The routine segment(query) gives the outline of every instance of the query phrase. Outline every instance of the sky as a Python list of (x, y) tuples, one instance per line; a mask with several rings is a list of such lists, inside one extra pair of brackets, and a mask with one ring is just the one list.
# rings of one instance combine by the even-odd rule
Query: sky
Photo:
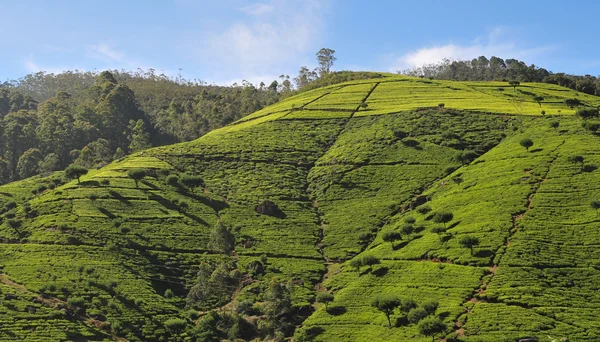
[(159, 73), (227, 85), (244, 80), (257, 84), (262, 81), (268, 83), (282, 75), (296, 76), (301, 66), (316, 67), (315, 52), (324, 47), (334, 49), (337, 60), (332, 69), (395, 72), (448, 58), (457, 59), (471, 59), (480, 55), (519, 59), (555, 72), (600, 75), (600, 45), (598, 41), (597, 15), (600, 11), (600, 1), (489, 1), (307, 0), (235, 0), (203, 1), (183, 0), (71, 1), (21, 0), (17, 1), (0, 1), (0, 37), (0, 81), (19, 78), (29, 73), (41, 71), (56, 73), (67, 70), (100, 71), (108, 69), (131, 70), (153, 68)]

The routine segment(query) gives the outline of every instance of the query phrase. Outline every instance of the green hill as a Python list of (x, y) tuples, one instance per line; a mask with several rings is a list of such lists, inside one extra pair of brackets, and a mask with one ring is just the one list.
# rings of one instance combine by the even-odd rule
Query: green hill
[[(382, 78), (348, 82), (301, 93), (212, 132), (195, 141), (146, 150), (65, 182), (62, 172), (0, 186), (1, 230), (0, 339), (57, 340), (204, 341), (294, 336), (295, 340), (346, 341), (431, 340), (418, 331), (421, 323), (437, 316), (448, 327), (433, 338), (472, 341), (515, 341), (526, 338), (567, 337), (574, 341), (595, 341), (600, 334), (598, 286), (599, 221), (597, 211), (589, 204), (600, 199), (600, 180), (595, 167), (600, 164), (600, 139), (584, 127), (564, 100), (577, 99), (587, 107), (599, 107), (600, 98), (550, 84), (524, 83), (516, 87), (500, 82), (452, 82), (386, 75)], [(418, 324), (419, 312), (394, 310), (389, 328), (386, 316), (370, 304), (382, 294), (399, 297), (406, 309), (434, 300), (438, 303)], [(316, 296), (327, 291), (335, 297), (330, 305), (315, 302)], [(369, 256), (380, 263), (355, 269), (355, 262)], [(146, 175), (138, 183), (131, 178), (133, 169)], [(523, 138), (534, 142), (528, 150), (520, 145)], [(469, 249), (464, 237), (477, 238)], [(396, 231), (397, 241), (389, 242), (390, 233)]]

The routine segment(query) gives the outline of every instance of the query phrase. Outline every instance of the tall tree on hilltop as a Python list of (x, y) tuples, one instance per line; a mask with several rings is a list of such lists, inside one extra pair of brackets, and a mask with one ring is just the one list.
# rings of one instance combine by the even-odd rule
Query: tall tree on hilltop
[(334, 56), (335, 50), (327, 48), (321, 48), (316, 54), (317, 59), (319, 64), (319, 68), (318, 69), (320, 77), (322, 77), (330, 72), (330, 70), (334, 63), (338, 59)]

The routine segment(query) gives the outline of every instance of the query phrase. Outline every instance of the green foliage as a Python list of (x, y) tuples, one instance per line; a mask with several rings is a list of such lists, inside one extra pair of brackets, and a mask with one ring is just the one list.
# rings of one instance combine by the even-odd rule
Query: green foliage
[(459, 238), (459, 244), (462, 246), (471, 250), (471, 255), (473, 255), (473, 247), (478, 246), (480, 243), (479, 238), (469, 235), (464, 235)]
[(391, 327), (391, 322), (390, 317), (393, 313), (401, 304), (401, 300), (395, 296), (385, 295), (380, 295), (371, 301), (371, 306), (375, 307), (378, 310), (385, 314), (388, 322), (388, 326)]
[(433, 341), (435, 340), (435, 336), (441, 334), (447, 330), (447, 326), (440, 318), (436, 317), (429, 317), (422, 320), (418, 325), (418, 329), (421, 334), (425, 336), (431, 336)]
[(575, 107), (582, 105), (581, 101), (579, 99), (571, 98), (570, 98), (565, 100), (565, 104), (570, 108), (572, 109)]
[(402, 234), (399, 232), (393, 231), (389, 231), (391, 232), (387, 232), (384, 234), (382, 236), (383, 241), (388, 242), (390, 242), (392, 246), (393, 249), (394, 245), (394, 242), (402, 239)]
[(211, 241), (210, 243), (213, 250), (225, 254), (230, 254), (235, 248), (235, 236), (228, 227), (224, 225), (222, 221), (218, 221), (211, 233)]
[(581, 108), (576, 111), (576, 116), (584, 120), (588, 120), (588, 119), (597, 117), (599, 116), (599, 112), (597, 108)]
[(316, 302), (325, 304), (326, 310), (327, 312), (328, 310), (328, 305), (334, 301), (334, 296), (331, 294), (327, 292), (320, 292), (322, 293), (318, 293), (316, 297)]
[(80, 182), (80, 177), (87, 174), (88, 170), (87, 169), (83, 167), (78, 165), (73, 164), (68, 166), (65, 170), (65, 176), (70, 179), (77, 179), (79, 184)]
[(433, 217), (433, 221), (436, 223), (441, 223), (445, 226), (443, 227), (446, 228), (446, 224), (451, 221), (454, 217), (454, 216), (451, 212), (445, 211), (439, 211), (441, 212), (436, 212)]
[(429, 314), (425, 309), (421, 308), (414, 308), (409, 311), (407, 315), (407, 318), (410, 323), (416, 324), (423, 319), (429, 315)]
[(136, 187), (136, 188), (139, 187), (139, 181), (144, 178), (147, 174), (147, 170), (142, 168), (133, 168), (135, 169), (131, 169), (127, 172), (127, 176), (135, 181)]
[(529, 138), (524, 138), (519, 141), (520, 145), (524, 147), (528, 151), (530, 150), (528, 149), (534, 145), (534, 142)]

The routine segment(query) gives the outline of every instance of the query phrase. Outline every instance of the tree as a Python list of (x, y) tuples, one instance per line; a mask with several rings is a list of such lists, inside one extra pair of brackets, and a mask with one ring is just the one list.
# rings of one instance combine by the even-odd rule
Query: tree
[(427, 301), (422, 304), (422, 308), (429, 314), (431, 315), (435, 314), (436, 311), (440, 303), (434, 300), (430, 300), (428, 301)]
[(39, 150), (35, 148), (31, 148), (24, 152), (22, 156), (18, 159), (17, 168), (17, 173), (21, 179), (27, 178), (33, 176), (38, 173), (39, 168), (38, 166), (41, 160), (41, 154)]
[(269, 287), (265, 292), (263, 298), (265, 302), (263, 308), (263, 312), (265, 313), (269, 326), (268, 328), (274, 332), (278, 330), (285, 334), (289, 332), (292, 328), (290, 320), (293, 307), (292, 306), (291, 292), (289, 286), (283, 285), (274, 279), (270, 284)]
[(516, 87), (520, 85), (520, 82), (518, 81), (512, 80), (514, 81), (509, 81), (509, 85), (513, 87), (513, 91), (514, 89), (516, 92)]
[(194, 188), (200, 187), (204, 185), (204, 181), (200, 176), (194, 175), (190, 175), (186, 174), (182, 176), (180, 180), (182, 184), (191, 189), (196, 189)]
[(431, 232), (437, 234), (439, 239), (441, 240), (441, 234), (445, 233), (448, 230), (444, 227), (440, 226), (436, 226), (431, 229)]
[(416, 324), (417, 323), (423, 319), (428, 316), (428, 313), (425, 309), (421, 308), (415, 308), (413, 309), (412, 309), (408, 312), (407, 317), (408, 321), (414, 324)]
[(60, 164), (59, 157), (54, 153), (49, 153), (45, 158), (38, 163), (38, 165), (40, 172), (51, 173), (49, 172), (55, 171), (59, 169), (59, 162)]
[(527, 138), (525, 138), (520, 140), (520, 145), (527, 149), (525, 150), (528, 152), (529, 152), (529, 148), (533, 146), (534, 144), (534, 143), (531, 139)]
[(553, 121), (551, 122), (550, 123), (550, 127), (555, 129), (556, 131), (560, 125), (561, 124), (557, 121)]
[(391, 327), (391, 322), (390, 317), (393, 313), (395, 309), (399, 307), (401, 303), (400, 299), (394, 296), (388, 295), (380, 295), (373, 300), (371, 304), (374, 307), (378, 310), (384, 313), (387, 319), (388, 323), (388, 327)]
[(479, 239), (476, 237), (468, 235), (464, 235), (459, 239), (459, 243), (462, 247), (469, 248), (470, 248), (471, 253), (472, 257), (474, 255), (473, 251), (473, 247), (478, 246), (480, 243)]
[(446, 228), (446, 224), (452, 220), (453, 219), (453, 215), (451, 212), (443, 211), (439, 211), (441, 212), (436, 212), (433, 218), (434, 222), (437, 223), (441, 223), (445, 226), (443, 227)]
[(599, 214), (598, 210), (600, 209), (600, 201), (598, 200), (594, 200), (590, 202), (590, 206), (594, 209), (596, 210), (597, 215)]
[(544, 99), (544, 97), (538, 95), (533, 97), (533, 100), (537, 102), (540, 107), (541, 107), (541, 103)]
[(572, 109), (577, 106), (580, 106), (582, 104), (580, 100), (573, 98), (569, 99), (567, 99), (566, 98), (565, 103), (568, 107)]
[(164, 322), (165, 327), (171, 332), (171, 334), (175, 336), (179, 334), (184, 330), (187, 325), (187, 324), (186, 320), (179, 318), (169, 318), (168, 320)]
[(360, 272), (360, 269), (363, 265), (362, 258), (358, 257), (356, 257), (350, 261), (350, 266), (356, 269), (357, 272)]
[(324, 75), (329, 73), (332, 66), (337, 59), (334, 55), (336, 51), (328, 48), (321, 48), (316, 54), (319, 65), (319, 69), (318, 67), (320, 77), (323, 77)]
[(135, 169), (130, 169), (127, 174), (129, 178), (133, 179), (135, 181), (136, 187), (136, 189), (139, 185), (139, 181), (145, 177), (146, 175), (146, 169), (140, 168), (133, 168)]
[(211, 233), (211, 237), (210, 244), (211, 248), (216, 251), (225, 254), (230, 254), (234, 250), (236, 241), (235, 236), (230, 230), (223, 222), (219, 220)]
[(594, 108), (582, 108), (577, 110), (576, 115), (584, 120), (585, 120), (599, 116), (599, 112), (598, 109)]
[(150, 134), (146, 131), (144, 122), (141, 118), (136, 121), (132, 120), (129, 121), (128, 129), (131, 133), (128, 135), (129, 145), (129, 149), (131, 152), (135, 152), (147, 149), (152, 146), (150, 139)]
[(401, 235), (407, 236), (407, 237), (411, 235), (412, 234), (414, 230), (414, 226), (412, 224), (408, 224), (408, 223), (401, 226), (400, 230)]
[(376, 257), (371, 255), (367, 255), (363, 257), (362, 258), (362, 263), (364, 266), (368, 266), (370, 271), (372, 271), (372, 268), (373, 266), (381, 263), (379, 259)]
[(446, 324), (438, 317), (429, 317), (422, 320), (418, 325), (418, 329), (421, 334), (425, 336), (431, 336), (433, 341), (435, 341), (435, 336), (444, 332), (447, 328)]
[(319, 293), (316, 298), (316, 301), (324, 304), (326, 308), (326, 312), (328, 312), (328, 304), (334, 301), (334, 296), (331, 294), (327, 292), (322, 292), (324, 293)]
[(79, 185), (80, 181), (80, 177), (88, 173), (88, 169), (79, 165), (71, 164), (65, 170), (65, 174), (67, 178), (72, 179), (77, 179)]
[(392, 248), (394, 248), (394, 242), (402, 239), (402, 236), (400, 232), (395, 231), (391, 231), (389, 232), (384, 233), (382, 237), (383, 241), (392, 243), (391, 244)]

